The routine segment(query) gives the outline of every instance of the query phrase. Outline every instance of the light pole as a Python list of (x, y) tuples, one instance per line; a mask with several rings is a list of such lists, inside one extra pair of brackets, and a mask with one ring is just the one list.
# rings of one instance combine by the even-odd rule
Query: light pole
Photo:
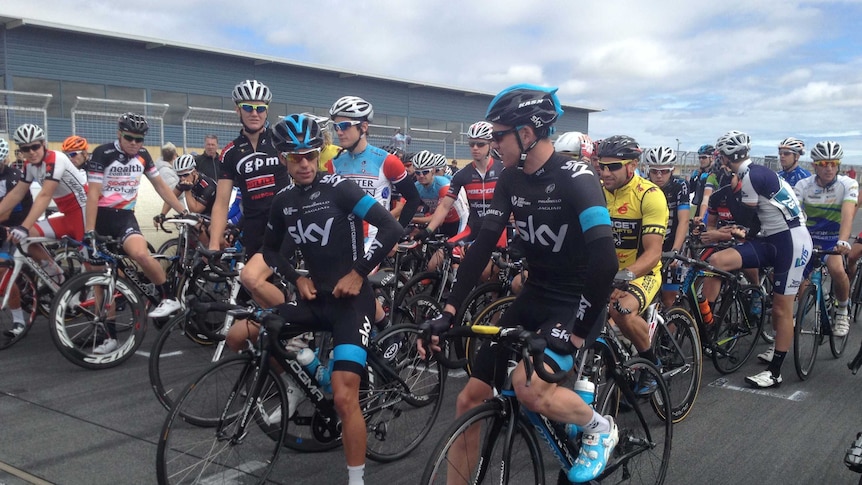
[(677, 145), (677, 150), (675, 151), (679, 152), (680, 148), (680, 141), (677, 137), (676, 139)]

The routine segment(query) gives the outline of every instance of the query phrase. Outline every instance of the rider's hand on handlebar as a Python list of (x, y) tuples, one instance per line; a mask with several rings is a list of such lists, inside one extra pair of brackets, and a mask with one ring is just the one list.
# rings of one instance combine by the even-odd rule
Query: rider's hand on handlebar
[(25, 238), (29, 237), (29, 231), (25, 228), (21, 226), (13, 226), (9, 232), (9, 234), (13, 242), (18, 243)]
[(158, 229), (160, 225), (164, 222), (166, 218), (164, 214), (159, 214), (153, 217), (154, 226)]
[[(439, 334), (440, 334), (451, 328), (454, 316), (451, 312), (445, 311), (435, 318), (422, 323), (420, 327), (421, 329), (431, 335), (430, 341), (428, 346), (432, 352), (438, 352), (442, 350), (439, 344)], [(417, 339), (417, 348), (420, 358), (424, 360), (429, 356), (423, 338)]]

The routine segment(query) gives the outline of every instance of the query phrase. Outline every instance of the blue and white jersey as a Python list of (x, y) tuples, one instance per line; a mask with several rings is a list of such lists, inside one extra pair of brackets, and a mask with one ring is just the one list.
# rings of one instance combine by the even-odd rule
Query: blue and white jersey
[(797, 183), (801, 180), (811, 176), (811, 173), (801, 167), (802, 166), (797, 165), (796, 168), (788, 172), (782, 170), (778, 172), (778, 176), (787, 182), (791, 187), (795, 187)]
[(737, 173), (741, 183), (741, 202), (750, 205), (756, 205), (757, 214), (764, 236), (768, 236), (805, 224), (805, 215), (802, 211), (798, 200), (791, 186), (774, 172), (767, 167), (754, 164), (749, 160), (745, 160), (740, 166)]

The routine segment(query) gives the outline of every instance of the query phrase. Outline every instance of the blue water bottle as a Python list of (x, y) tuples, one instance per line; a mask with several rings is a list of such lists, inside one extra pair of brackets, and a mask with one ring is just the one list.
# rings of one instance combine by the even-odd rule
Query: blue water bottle
[[(592, 405), (595, 397), (595, 384), (586, 377), (583, 377), (575, 383), (574, 390), (584, 401), (588, 405)], [(566, 431), (567, 435), (570, 439), (574, 439), (581, 430), (577, 424), (566, 424)]]

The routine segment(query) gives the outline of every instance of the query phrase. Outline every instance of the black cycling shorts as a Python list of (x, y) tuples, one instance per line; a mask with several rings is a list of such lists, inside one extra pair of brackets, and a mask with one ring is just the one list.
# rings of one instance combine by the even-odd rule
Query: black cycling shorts
[(142, 235), (134, 211), (130, 210), (108, 208), (106, 207), (98, 207), (95, 229), (98, 235), (107, 236), (120, 239), (123, 244), (127, 238), (134, 234)]

